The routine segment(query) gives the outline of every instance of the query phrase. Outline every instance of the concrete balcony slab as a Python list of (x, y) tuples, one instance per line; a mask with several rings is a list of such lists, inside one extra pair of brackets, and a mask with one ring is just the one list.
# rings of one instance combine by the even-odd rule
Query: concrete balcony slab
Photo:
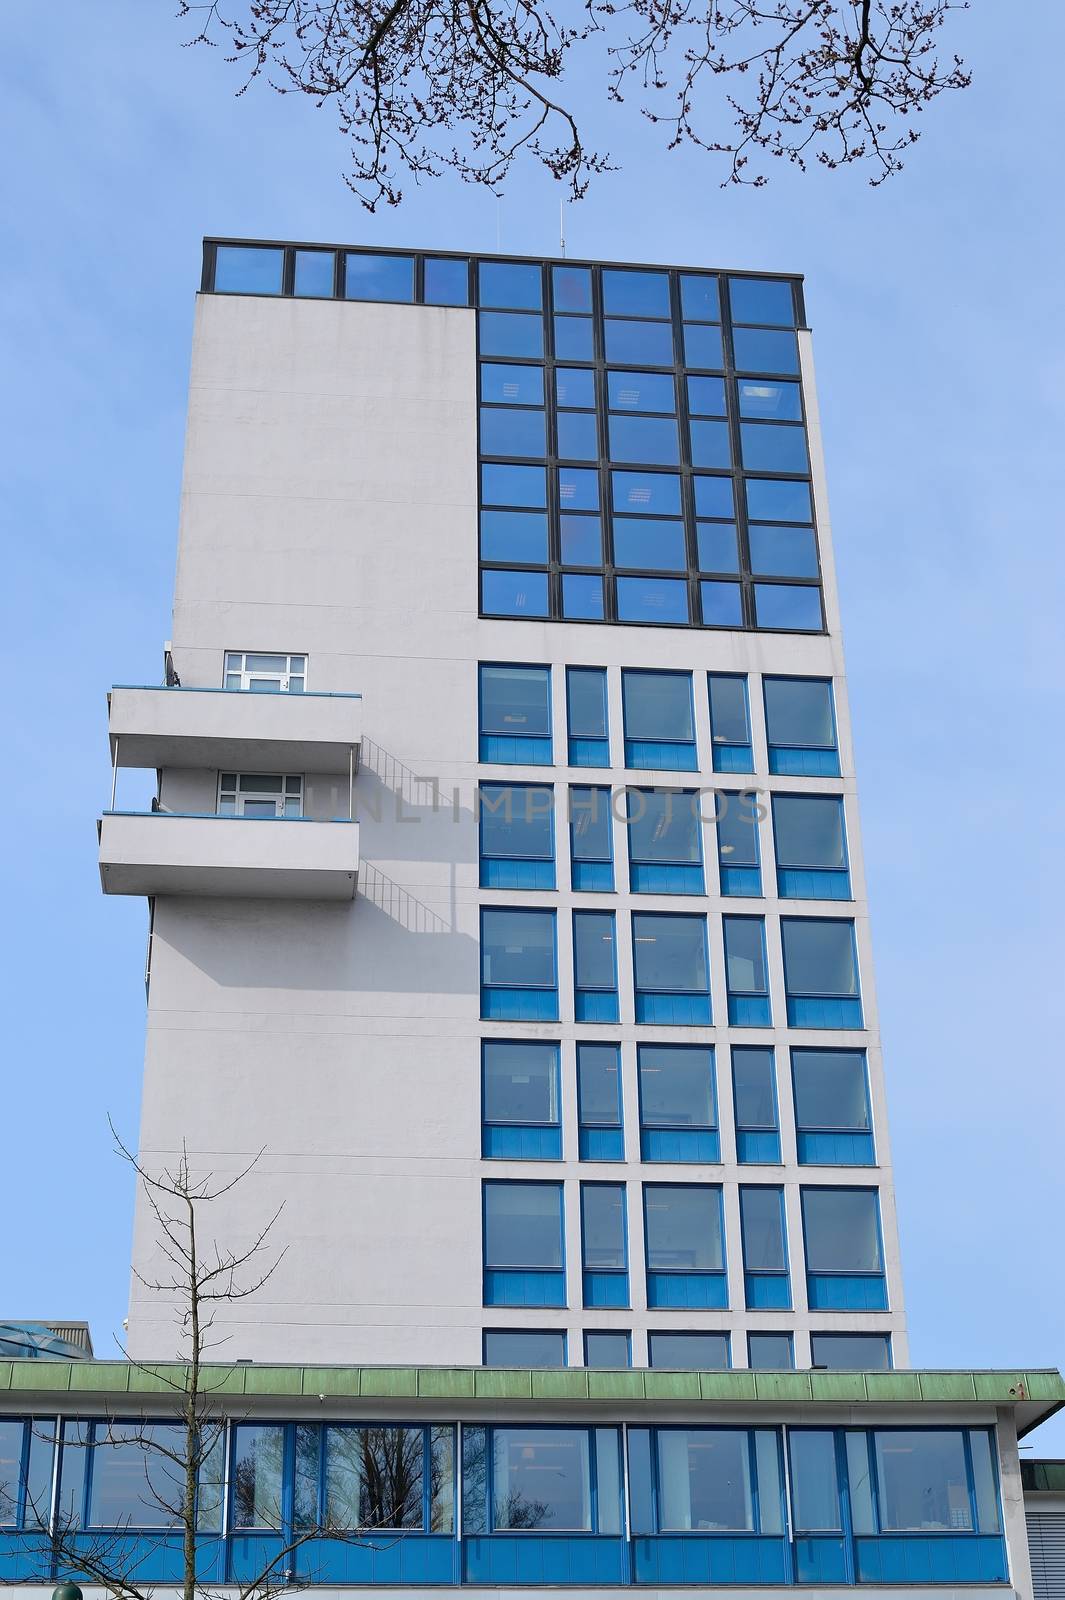
[(281, 898), (311, 900), (352, 900), (356, 891), (359, 866), (359, 824), (354, 822), (146, 813), (106, 812), (99, 822), (99, 863), (104, 893), (128, 895), (186, 895), (239, 898)]

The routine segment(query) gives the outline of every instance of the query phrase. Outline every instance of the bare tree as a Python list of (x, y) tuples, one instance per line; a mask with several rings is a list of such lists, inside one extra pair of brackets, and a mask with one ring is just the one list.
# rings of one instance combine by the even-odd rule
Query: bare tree
[(281, 94), (307, 94), (318, 106), (333, 105), (352, 154), (346, 181), (367, 208), (401, 202), (403, 173), (417, 181), (449, 170), (498, 192), (522, 150), (536, 158), (579, 199), (593, 176), (611, 167), (609, 155), (586, 147), (577, 117), (561, 93), (579, 77), (583, 91), (598, 80), (615, 104), (633, 95), (643, 115), (666, 131), (669, 149), (688, 143), (724, 158), (724, 183), (764, 184), (771, 157), (805, 168), (810, 160), (831, 169), (868, 161), (874, 185), (902, 168), (902, 153), (919, 138), (916, 119), (944, 90), (968, 87), (970, 76), (958, 54), (939, 55), (941, 31), (952, 11), (967, 9), (968, 0), (583, 0), (561, 21), (543, 0), (178, 0), (179, 15), (195, 22), (189, 44), (221, 45), (242, 71), (239, 95), (261, 78)]
[[(243, 1247), (231, 1248), (215, 1238), (204, 1213), (249, 1176), (263, 1152), (233, 1177), (194, 1173), (185, 1147), (174, 1166), (153, 1173), (123, 1143), (112, 1126), (117, 1150), (136, 1172), (157, 1225), (159, 1250), (166, 1264), (157, 1279), (134, 1272), (141, 1284), (173, 1308), (179, 1336), (179, 1363), (132, 1364), (166, 1386), (158, 1410), (176, 1417), (161, 1423), (114, 1414), (89, 1437), (86, 1423), (67, 1424), (63, 1452), (85, 1449), (121, 1451), (125, 1494), (137, 1487), (137, 1511), (101, 1531), (82, 1528), (75, 1506), (61, 1505), (54, 1515), (27, 1490), (25, 1528), (40, 1535), (35, 1542), (46, 1570), (86, 1577), (120, 1600), (152, 1600), (154, 1585), (140, 1579), (146, 1527), (165, 1541), (181, 1535), (181, 1600), (205, 1600), (222, 1592), (199, 1579), (196, 1546), (207, 1511), (222, 1504), (227, 1423), (234, 1417), (218, 1400), (235, 1368), (219, 1364), (216, 1351), (226, 1338), (218, 1321), (219, 1308), (251, 1298), (265, 1286), (285, 1254), (270, 1242), (280, 1207)], [(369, 1491), (349, 1495), (336, 1512), (323, 1505), (296, 1519), (254, 1575), (235, 1584), (239, 1600), (267, 1600), (276, 1590), (293, 1588), (291, 1559), (301, 1546), (324, 1537), (360, 1544), (376, 1533), (411, 1525), (407, 1508), (420, 1500), (421, 1447), (406, 1438), (412, 1429), (352, 1429), (352, 1444), (364, 1434), (378, 1443), (354, 1463), (354, 1476), (366, 1485), (368, 1469), (374, 1472)], [(247, 1511), (249, 1524), (284, 1529), (279, 1495), (264, 1494), (263, 1483), (281, 1483), (278, 1440), (265, 1429), (234, 1472), (233, 1502)], [(128, 1531), (137, 1529), (139, 1549), (131, 1552)], [(50, 1433), (38, 1433), (46, 1442), (57, 1444)]]

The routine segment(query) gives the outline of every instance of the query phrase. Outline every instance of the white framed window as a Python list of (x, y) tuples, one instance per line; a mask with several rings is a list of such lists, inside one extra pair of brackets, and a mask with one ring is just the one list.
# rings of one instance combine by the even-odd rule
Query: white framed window
[(303, 810), (303, 779), (301, 775), (254, 774), (221, 773), (219, 777), (218, 814), (226, 816), (261, 817), (301, 817)]
[(225, 652), (224, 688), (228, 689), (267, 693), (303, 693), (306, 685), (306, 656), (277, 653)]

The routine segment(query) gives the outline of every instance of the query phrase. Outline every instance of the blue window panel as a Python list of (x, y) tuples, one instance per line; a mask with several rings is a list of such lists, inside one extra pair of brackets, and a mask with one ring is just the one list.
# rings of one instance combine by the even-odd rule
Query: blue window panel
[(546, 566), (548, 559), (548, 535), (546, 513), (498, 510), (483, 510), (480, 516), (481, 560), (524, 563), (534, 566)]
[(708, 1537), (693, 1533), (636, 1537), (633, 1541), (633, 1577), (636, 1585), (676, 1586), (707, 1588), (735, 1585), (780, 1586), (791, 1582), (787, 1543), (783, 1538), (748, 1534), (733, 1536), (717, 1534)]
[(670, 1025), (711, 1025), (710, 995), (691, 995), (679, 993), (646, 993), (638, 992), (636, 996), (636, 1021), (642, 1023)]
[(850, 1132), (805, 1132), (800, 1130), (797, 1134), (798, 1157), (800, 1164), (851, 1165), (858, 1166), (875, 1165), (874, 1143), (872, 1133)]
[(835, 1535), (822, 1536), (797, 1536), (793, 1542), (794, 1580), (797, 1584), (820, 1585), (824, 1584), (843, 1585), (851, 1582), (846, 1546), (842, 1538)]
[(570, 1535), (557, 1534), (542, 1536), (530, 1531), (514, 1535), (497, 1533), (489, 1536), (468, 1538), (462, 1541), (465, 1584), (484, 1586), (546, 1586), (572, 1588), (625, 1585), (630, 1582), (628, 1545), (623, 1539), (585, 1533)]
[(695, 376), (687, 378), (687, 389), (690, 414), (703, 417), (722, 418), (727, 415), (725, 383), (723, 378), (704, 376)]
[(692, 419), (690, 423), (691, 449), (691, 461), (693, 466), (708, 468), (728, 468), (731, 463), (731, 449), (727, 422)]
[(469, 302), (469, 262), (465, 259), (433, 258), (428, 256), (424, 262), (424, 299), (426, 304), (435, 305), (467, 306)]
[(765, 677), (763, 681), (770, 771), (786, 775), (839, 776), (840, 770), (831, 681), (821, 679)]
[(541, 466), (514, 465), (503, 463), (481, 463), (481, 497), (482, 504), (537, 509), (547, 505), (546, 469)]
[(738, 1129), (736, 1134), (737, 1146), (737, 1156), (740, 1163), (751, 1164), (779, 1164), (781, 1159), (780, 1134), (774, 1130), (752, 1130)]
[(558, 488), (560, 505), (563, 512), (596, 511), (599, 507), (599, 477), (597, 469), (567, 466), (558, 468)]
[(525, 358), (542, 361), (544, 354), (544, 337), (543, 320), (539, 315), (492, 311), (480, 311), (478, 319), (479, 347), (481, 356)]
[(576, 574), (562, 574), (562, 611), (565, 618), (579, 620), (603, 620), (604, 614), (603, 578), (598, 575)]
[(492, 989), (482, 986), (482, 1018), (493, 1020), (539, 1021), (558, 1021), (559, 1017), (557, 990), (531, 989)]
[(483, 455), (525, 457), (543, 459), (546, 454), (546, 435), (544, 413), (540, 411), (489, 405), (480, 409), (480, 448)]
[(606, 318), (604, 324), (605, 353), (607, 361), (622, 365), (672, 367), (674, 363), (673, 334), (672, 325), (667, 322), (653, 322)]
[(747, 478), (745, 482), (746, 499), (749, 518), (756, 521), (810, 523), (813, 519), (810, 485), (808, 481), (798, 480)]
[(740, 585), (719, 581), (701, 581), (700, 592), (702, 619), (704, 625), (734, 628), (743, 627), (742, 599)]
[[(567, 704), (570, 758), (571, 765), (609, 765), (606, 671), (598, 668), (567, 668)], [(575, 760), (577, 753), (594, 759)]]
[(282, 290), (284, 251), (279, 248), (270, 248), (231, 246), (218, 246), (216, 252), (214, 291), (218, 293), (242, 293), (262, 295), (280, 295)]
[(686, 319), (720, 322), (719, 284), (716, 276), (704, 274), (681, 274), (680, 285), (682, 314)]
[(612, 509), (619, 514), (671, 517), (682, 516), (679, 475), (671, 472), (649, 472), (616, 470), (611, 472)]
[(556, 1125), (539, 1127), (492, 1124), (482, 1128), (482, 1156), (488, 1158), (560, 1160), (562, 1153), (561, 1129)]
[(797, 338), (793, 332), (778, 332), (745, 327), (733, 329), (733, 343), (736, 369), (741, 372), (778, 374), (784, 376), (799, 376), (800, 368)]
[(722, 773), (753, 773), (754, 769), (752, 746), (743, 744), (714, 743), (712, 753), (714, 771)]
[(594, 335), (592, 318), (583, 316), (556, 315), (554, 319), (554, 342), (556, 359), (564, 361), (592, 361), (594, 357)]
[(523, 888), (552, 890), (556, 887), (554, 863), (549, 861), (527, 861), (482, 859), (480, 866), (480, 883), (481, 887), (504, 888)]
[(480, 760), (502, 764), (550, 765), (552, 757), (550, 703), (550, 671), (546, 666), (481, 665), (479, 697)]
[(602, 562), (602, 526), (598, 515), (568, 511), (562, 511), (559, 518), (562, 564), (568, 566), (600, 566)]
[(819, 566), (816, 541), (812, 527), (775, 526), (764, 524), (750, 524), (748, 531), (752, 573), (757, 576), (780, 577), (819, 577)]
[(451, 1535), (432, 1535), (404, 1532), (383, 1534), (378, 1539), (368, 1538), (356, 1542), (339, 1539), (313, 1539), (300, 1546), (291, 1558), (297, 1586), (334, 1586), (451, 1585), (455, 1575), (455, 1542)]
[(858, 988), (857, 956), (852, 922), (813, 919), (781, 918), (789, 1024), (793, 1026), (839, 1028), (861, 1028), (862, 1011)]
[(575, 989), (575, 1020), (586, 1022), (618, 1022), (619, 1016), (618, 993), (594, 990)]
[(592, 275), (588, 268), (554, 265), (552, 269), (553, 304), (556, 310), (562, 312), (592, 312)]
[(480, 741), (480, 760), (486, 763), (532, 765), (551, 765), (552, 757), (550, 738), (482, 734)]
[(618, 620), (624, 622), (643, 622), (665, 625), (687, 626), (689, 619), (688, 587), (684, 581), (645, 577), (617, 577), (616, 581), (616, 599)]
[(694, 744), (686, 744), (625, 739), (625, 754), (626, 766), (632, 769), (681, 770), (697, 770), (696, 750)]
[(820, 587), (813, 585), (754, 583), (754, 594), (757, 627), (784, 631), (824, 631)]
[(761, 897), (762, 891), (760, 867), (735, 867), (720, 865), (720, 885), (722, 895), (728, 897)]
[(587, 1160), (622, 1161), (624, 1157), (624, 1137), (622, 1128), (582, 1126), (579, 1130), (579, 1159)]
[(481, 609), (488, 616), (546, 617), (548, 613), (548, 580), (546, 572), (484, 569), (481, 575)]
[(728, 280), (730, 305), (734, 322), (794, 328), (796, 322), (792, 280), (732, 277)]
[(627, 1308), (629, 1304), (629, 1282), (627, 1272), (613, 1272), (585, 1271), (583, 1275), (583, 1302), (585, 1307)]
[(555, 370), (556, 400), (559, 408), (594, 411), (596, 407), (595, 373), (589, 369), (558, 367)]
[[(678, 465), (680, 460), (677, 421), (671, 417), (611, 415), (609, 421), (609, 457), (614, 461), (663, 465)], [(716, 465), (720, 463), (712, 462), (705, 464)]]
[(542, 269), (539, 263), (481, 261), (478, 265), (478, 296), (481, 307), (498, 307), (516, 310), (539, 310), (542, 305)]
[(696, 513), (700, 517), (732, 520), (735, 514), (732, 481), (730, 477), (701, 475), (693, 477), (694, 486)]
[(683, 522), (679, 520), (638, 516), (615, 516), (612, 526), (615, 565), (620, 567), (655, 570), (665, 572), (684, 572), (687, 568), (687, 557)]
[(771, 1026), (770, 1002), (768, 996), (740, 996), (729, 994), (728, 999), (728, 1014), (730, 1024), (738, 1026)]
[(706, 572), (738, 572), (739, 564), (737, 538), (735, 525), (730, 522), (717, 522), (698, 521), (696, 527), (699, 570)]
[(479, 371), (481, 401), (486, 404), (513, 407), (531, 406), (540, 408), (544, 406), (544, 369), (540, 366), (489, 361), (481, 361)]
[(669, 274), (661, 271), (603, 268), (602, 283), (604, 310), (607, 315), (617, 315), (668, 319), (671, 315), (670, 286)]
[(716, 1129), (675, 1129), (646, 1127), (641, 1130), (641, 1158), (646, 1161), (661, 1162), (692, 1163), (702, 1162), (714, 1164), (720, 1162), (720, 1139)]
[[(804, 428), (801, 424), (780, 423), (742, 422), (740, 428), (743, 465), (745, 470), (803, 474), (809, 472), (809, 461)], [(698, 464), (719, 465), (728, 463), (709, 462)]]
[(647, 1274), (648, 1307), (670, 1309), (722, 1309), (727, 1307), (727, 1281), (724, 1273), (692, 1273), (649, 1270)]
[(565, 1290), (564, 1273), (560, 1271), (542, 1271), (515, 1269), (486, 1269), (484, 1273), (484, 1304), (535, 1308), (561, 1307), (565, 1306)]
[(754, 771), (746, 676), (738, 674), (708, 674), (708, 684), (713, 762), (714, 771), (750, 772)]
[(703, 894), (705, 889), (703, 869), (701, 865), (668, 865), (631, 863), (630, 868), (630, 888), (631, 892), (663, 894)]
[(691, 675), (684, 673), (625, 670), (622, 675), (626, 766), (634, 769), (697, 770)]
[(843, 901), (852, 899), (849, 869), (828, 870), (789, 868), (777, 868), (777, 883), (778, 895), (782, 898), (793, 898)]
[(675, 415), (677, 408), (673, 374), (633, 371), (610, 370), (607, 374), (608, 407), (611, 412), (657, 413)]
[(797, 997), (789, 996), (787, 1002), (788, 1025), (794, 1027), (821, 1028), (836, 1030), (860, 1029), (864, 1026), (861, 1001), (857, 999), (837, 999), (829, 997)]
[(807, 1273), (808, 1302), (811, 1309), (818, 1310), (878, 1311), (888, 1309), (886, 1282), (881, 1275)]
[(332, 298), (334, 294), (335, 258), (333, 252), (318, 250), (296, 250), (295, 255), (294, 292), (299, 297)]
[(686, 366), (696, 368), (708, 368), (719, 372), (724, 365), (721, 328), (685, 322), (683, 329), (684, 358)]
[(778, 775), (797, 775), (814, 777), (827, 776), (840, 776), (839, 756), (837, 750), (822, 750), (793, 747), (769, 746), (769, 771)]
[(612, 862), (585, 861), (573, 860), (571, 868), (571, 880), (573, 889), (585, 892), (614, 892), (614, 871)]
[(570, 790), (570, 837), (572, 880), (574, 888), (613, 891), (614, 885), (612, 850), (612, 821), (610, 792), (607, 788), (572, 786)]
[(939, 1534), (934, 1536), (904, 1535), (856, 1538), (854, 1546), (856, 1580), (860, 1583), (891, 1584), (979, 1584), (1008, 1582), (1008, 1569), (1004, 1541), (997, 1536)]
[(558, 451), (559, 458), (583, 461), (597, 460), (599, 453), (597, 420), (594, 413), (564, 411), (557, 413), (556, 420)]
[(801, 422), (803, 418), (801, 388), (799, 384), (792, 382), (767, 382), (763, 380), (741, 380), (737, 383), (740, 416), (744, 418), (765, 418), (783, 421)]
[(790, 1281), (787, 1274), (767, 1274), (747, 1272), (745, 1276), (745, 1295), (747, 1309), (791, 1309)]
[(609, 743), (607, 739), (584, 739), (571, 737), (569, 743), (569, 761), (571, 766), (582, 767), (610, 767)]
[(414, 301), (414, 258), (409, 256), (396, 256), (354, 251), (345, 254), (345, 295), (346, 299), (408, 303)]

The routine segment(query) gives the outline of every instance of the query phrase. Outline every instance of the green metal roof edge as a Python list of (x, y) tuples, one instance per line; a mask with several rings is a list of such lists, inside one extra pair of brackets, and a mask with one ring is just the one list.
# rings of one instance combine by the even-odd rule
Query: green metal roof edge
[[(1044, 1403), (1055, 1409), (1065, 1404), (1065, 1380), (1056, 1369), (969, 1371), (822, 1372), (698, 1371), (421, 1367), (211, 1365), (201, 1368), (201, 1389), (216, 1394), (284, 1398), (319, 1396), (357, 1398), (635, 1402), (753, 1403), (918, 1404), (992, 1403), (1002, 1405)], [(187, 1367), (179, 1362), (141, 1364), (122, 1361), (49, 1361), (15, 1358), (0, 1362), (0, 1392), (54, 1392), (72, 1396), (104, 1393), (160, 1396), (183, 1388)]]

